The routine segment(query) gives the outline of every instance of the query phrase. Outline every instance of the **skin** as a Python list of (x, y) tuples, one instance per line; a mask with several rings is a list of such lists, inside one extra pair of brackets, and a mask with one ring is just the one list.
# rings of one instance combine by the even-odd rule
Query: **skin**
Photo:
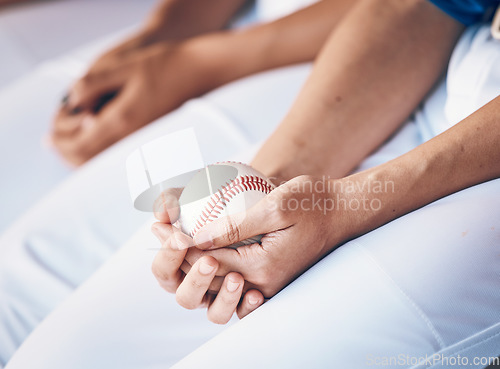
[[(201, 34), (218, 30), (224, 27), (233, 14), (242, 6), (245, 0), (216, 0), (209, 2), (198, 0), (163, 0), (136, 34), (98, 58), (84, 75), (73, 84), (55, 116), (49, 140), (69, 164), (78, 166), (116, 141), (161, 115), (160, 110), (168, 111), (179, 105), (186, 97), (186, 90), (181, 91), (172, 99), (167, 99), (163, 108), (158, 110), (157, 104), (141, 105), (150, 100), (153, 93), (157, 92), (162, 83), (174, 83), (170, 72), (179, 66), (178, 57), (171, 57), (178, 43)], [(113, 96), (105, 108), (99, 109), (105, 95)], [(194, 89), (190, 93), (197, 93)], [(158, 75), (155, 80), (154, 73)]]
[(0, 6), (7, 5), (15, 4), (19, 3), (23, 3), (34, 2), (38, 0), (0, 0)]
[[(214, 31), (223, 27), (243, 2), (231, 0), (217, 0), (217, 4), (199, 0), (170, 0), (171, 7), (161, 7), (138, 35), (103, 56), (90, 68), (89, 72), (74, 84), (55, 117), (50, 138), (54, 146), (68, 163), (78, 166), (125, 136), (176, 108), (189, 99), (196, 97), (224, 84), (249, 75), (273, 68), (312, 60), (317, 54), (330, 32), (355, 1), (345, 0), (326, 0), (275, 22), (237, 31)], [(113, 92), (113, 98), (101, 108), (97, 109), (103, 96)], [(204, 9), (214, 14), (209, 17), (204, 13)]]
[[(204, 73), (203, 76), (212, 78), (209, 86), (218, 86), (244, 76), (268, 69), (312, 60), (318, 53), (333, 28), (356, 2), (340, 0), (325, 0), (277, 21), (248, 29), (243, 31), (217, 33), (191, 40), (185, 44), (191, 50), (197, 50), (210, 68), (211, 73)], [(191, 271), (193, 265), (184, 261), (185, 253), (177, 255), (175, 259), (171, 256), (171, 249), (177, 242), (167, 242), (167, 246), (162, 249), (153, 265), (153, 271), (160, 283), (167, 291), (172, 292), (180, 288), (177, 293), (178, 301), (187, 308), (208, 306), (211, 300), (197, 296), (194, 302), (184, 298), (183, 290), (190, 291), (181, 287), (185, 276)], [(164, 246), (165, 238), (174, 234), (176, 228), (171, 225), (178, 217), (167, 210), (174, 208), (178, 193), (160, 198), (156, 215), (160, 223), (154, 225), (155, 233)], [(241, 318), (252, 311), (264, 301), (263, 295), (246, 283), (240, 293), (244, 294), (236, 311)], [(225, 279), (214, 275), (205, 290), (208, 296), (213, 295), (219, 291)], [(224, 314), (209, 314), (209, 320), (221, 324), (226, 323), (227, 319), (219, 319), (220, 316), (231, 316), (235, 309), (234, 304), (228, 304)], [(164, 272), (156, 266), (166, 264), (165, 260), (171, 260), (176, 273)], [(225, 310), (219, 305), (215, 311)], [(250, 300), (254, 301), (255, 305), (249, 304)], [(165, 202), (173, 202), (166, 206)]]
[[(192, 241), (196, 247), (187, 257), (188, 263), (193, 263), (200, 258), (213, 257), (219, 262), (218, 275), (239, 271), (252, 287), (258, 289), (267, 297), (271, 297), (317, 261), (347, 241), (383, 225), (399, 217), (447, 195), (489, 180), (500, 178), (500, 96), (449, 130), (400, 157), (377, 167), (340, 179), (325, 179), (312, 176), (299, 176), (287, 182), (246, 213), (214, 221), (203, 228)], [(349, 183), (363, 184), (382, 182), (389, 180), (393, 182), (394, 191), (377, 193), (366, 189), (350, 192)], [(236, 250), (224, 247), (259, 234), (265, 234), (261, 244), (256, 244)], [(312, 202), (319, 199), (323, 205), (325, 198), (338, 205), (334, 210), (322, 208), (312, 209)], [(343, 206), (343, 199), (347, 205), (356, 200), (358, 204), (378, 201), (382, 207)], [(326, 192), (310, 190), (309, 183), (316, 184), (326, 182), (325, 188), (332, 189)], [(302, 206), (303, 211), (295, 211), (290, 207), (298, 203)], [(189, 291), (182, 290), (182, 299), (188, 299)]]
[(226, 273), (224, 277), (220, 277), (215, 292), (208, 292), (219, 269), (219, 262), (214, 258), (209, 256), (200, 258), (190, 266), (185, 260), (188, 244), (192, 245), (192, 240), (178, 229), (170, 224), (160, 223), (155, 223), (151, 229), (162, 244), (162, 249), (157, 255), (153, 264), (152, 271), (158, 280), (161, 287), (168, 292), (176, 294), (177, 303), (188, 309), (207, 308), (207, 316), (210, 321), (219, 324), (225, 324), (230, 320), (235, 311), (241, 319), (254, 310), (264, 302), (264, 296), (257, 290), (244, 288), (245, 283), (244, 279), (240, 273)]
[[(366, 0), (355, 7), (331, 35), (298, 99), (283, 122), (262, 148), (252, 163), (255, 167), (283, 184), (247, 213), (209, 223), (195, 237), (173, 246), (186, 251), (184, 265), (193, 265), (202, 258), (214, 257), (218, 264), (216, 275), (222, 277), (231, 271), (241, 273), (249, 287), (261, 291), (265, 297), (271, 297), (309, 267), (341, 244), (447, 195), (479, 183), (500, 177), (500, 97), (494, 100), (452, 128), (399, 158), (369, 170), (345, 177), (365, 157), (391, 136), (413, 111), (442, 74), (463, 27), (425, 0)], [(375, 194), (362, 187), (355, 191), (347, 191), (348, 183), (363, 184), (388, 181), (394, 182), (394, 190)], [(295, 211), (288, 203), (311, 204), (314, 199), (332, 201), (338, 205), (335, 210), (315, 209)], [(223, 247), (257, 234), (265, 234), (262, 243), (241, 247), (236, 250)], [(380, 201), (380, 209), (369, 208), (355, 211), (340, 204), (355, 201)], [(177, 298), (185, 304), (194, 296), (188, 286), (177, 291)], [(307, 183), (323, 183), (330, 191), (317, 191)], [(157, 259), (153, 268), (160, 271), (169, 263)], [(169, 224), (162, 224), (166, 232), (175, 232)]]

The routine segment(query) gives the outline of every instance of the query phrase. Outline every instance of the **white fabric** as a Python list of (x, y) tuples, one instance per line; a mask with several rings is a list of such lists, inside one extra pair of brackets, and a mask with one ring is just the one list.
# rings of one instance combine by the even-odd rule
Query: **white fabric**
[(44, 63), (0, 92), (0, 168), (2, 168), (2, 179), (0, 201), (2, 208), (0, 215), (0, 233), (58, 183), (72, 172), (53, 150), (43, 145), (43, 139), (48, 133), (56, 109), (71, 82), (85, 71), (87, 65), (102, 52), (124, 37), (129, 31), (123, 31), (105, 38), (95, 43), (78, 49), (66, 56)]
[[(309, 66), (297, 66), (256, 76), (220, 89), (200, 99), (190, 101), (181, 108), (127, 138), (86, 165), (48, 195), (0, 238), (0, 343), (0, 361), (8, 358), (36, 325), (123, 244), (149, 215), (134, 210), (129, 196), (125, 170), (125, 158), (140, 145), (169, 132), (192, 126), (200, 138), (201, 152), (207, 163), (225, 160), (232, 154), (247, 148), (270, 134), (276, 124), (280, 121), (296, 95), (304, 78), (309, 70)], [(50, 82), (51, 78), (45, 78), (45, 85)], [(36, 80), (37, 84), (44, 81)]]
[(319, 0), (256, 0), (256, 10), (258, 18), (263, 21), (271, 21), (290, 14), (299, 9), (309, 6)]
[(52, 1), (46, 0), (26, 3), (4, 8), (0, 7), (0, 73), (0, 88), (16, 80), (42, 62), (58, 56), (84, 44), (94, 39), (138, 23), (150, 10), (156, 0), (68, 0)]
[[(500, 261), (500, 181), (496, 180), (463, 191), (429, 205), (345, 245), (327, 257), (255, 313), (226, 331), (185, 359), (177, 367), (316, 367), (363, 368), (371, 359), (408, 354), (408, 362), (393, 367), (411, 367), (416, 357), (445, 352), (449, 354), (496, 355), (500, 342), (500, 295), (497, 290)], [(56, 190), (0, 239), (0, 357), (5, 361), (31, 330), (127, 238), (136, 223), (146, 220), (145, 214), (135, 213), (127, 199), (123, 163), (127, 153), (142, 143), (165, 132), (192, 125), (203, 134), (202, 149), (209, 160), (223, 159), (267, 136), (289, 107), (309, 69), (302, 66), (267, 73), (234, 83), (190, 103), (125, 140), (94, 160)], [(15, 354), (7, 369), (31, 368), (147, 368), (166, 367), (223, 329), (206, 322), (203, 311), (185, 312), (177, 307), (174, 300), (156, 286), (149, 269), (157, 244), (150, 235), (148, 224), (127, 246), (75, 292), (38, 327)], [(426, 131), (438, 131), (445, 108), (433, 102), (437, 99), (452, 107), (454, 97), (441, 86), (435, 90), (413, 121), (408, 122), (392, 140), (364, 163), (364, 167), (378, 164), (403, 153), (421, 143)], [(477, 56), (476, 65), (487, 65), (483, 54), (468, 51), (461, 59), (454, 59), (447, 83), (459, 82), (467, 71), (460, 62)], [(486, 84), (474, 101), (496, 97), (498, 81), (485, 77)], [(463, 36), (458, 50), (469, 47), (477, 40), (472, 29)], [(456, 104), (457, 115), (479, 108)], [(496, 75), (495, 64), (490, 64), (486, 74)], [(488, 48), (494, 41), (483, 39), (481, 48)]]
[[(10, 196), (0, 196), (0, 233), (5, 229), (57, 184), (72, 172), (50, 149), (43, 146), (42, 139), (47, 134), (57, 106), (70, 85), (76, 78), (84, 73), (91, 62), (101, 54), (133, 32), (135, 28), (127, 25), (140, 22), (156, 0), (139, 1), (131, 0), (124, 1), (116, 0), (61, 0), (27, 4), (10, 8), (0, 11), (0, 48), (6, 57), (0, 59), (0, 167), (3, 171), (1, 190)], [(234, 20), (233, 28), (247, 26), (259, 20), (255, 5)], [(109, 33), (109, 35), (94, 42), (79, 46), (88, 40)], [(74, 51), (55, 59), (44, 61), (69, 49)], [(300, 5), (286, 7), (291, 12)], [(92, 19), (92, 28), (88, 23), (88, 19)], [(8, 88), (4, 86), (9, 81)]]

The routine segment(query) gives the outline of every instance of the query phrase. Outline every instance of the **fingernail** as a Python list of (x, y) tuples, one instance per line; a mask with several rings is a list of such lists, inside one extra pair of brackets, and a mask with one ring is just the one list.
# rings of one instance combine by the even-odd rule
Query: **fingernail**
[(260, 299), (253, 297), (249, 297), (248, 302), (250, 303), (248, 304), (255, 305), (259, 304), (260, 300)]
[(179, 250), (182, 250), (190, 248), (192, 245), (189, 244), (185, 238), (178, 232), (177, 232), (173, 234), (174, 238), (173, 242), (172, 243), (172, 248)]
[(240, 284), (240, 283), (232, 281), (229, 279), (227, 283), (226, 287), (229, 292), (234, 292), (239, 288)]
[(208, 275), (212, 273), (215, 269), (215, 267), (205, 262), (201, 262), (199, 268), (199, 272), (204, 275)]
[(208, 232), (201, 230), (194, 236), (194, 240), (195, 244), (200, 245), (207, 245), (208, 247), (212, 247), (213, 245), (213, 239), (211, 235)]

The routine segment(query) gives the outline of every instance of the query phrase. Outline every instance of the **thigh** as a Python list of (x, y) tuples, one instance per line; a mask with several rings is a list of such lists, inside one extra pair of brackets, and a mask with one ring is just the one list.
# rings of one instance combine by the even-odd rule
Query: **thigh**
[(500, 180), (495, 180), (454, 194), (407, 215), (344, 245), (329, 255), (254, 313), (216, 336), (223, 329), (207, 322), (203, 311), (184, 311), (176, 306), (174, 299), (158, 287), (149, 270), (156, 245), (147, 226), (119, 253), (82, 286), (34, 331), (12, 359), (9, 369), (22, 368), (35, 359), (39, 368), (65, 367), (80, 368), (120, 367), (125, 368), (166, 367), (208, 339), (213, 338), (181, 361), (176, 367), (251, 368), (257, 367), (316, 368), (411, 367), (426, 359), (433, 363), (443, 358), (462, 354), (470, 358), (496, 354), (500, 343), (500, 319), (498, 285), (500, 245)]
[(0, 89), (0, 166), (2, 170), (0, 189), (0, 199), (3, 210), (0, 214), (0, 233), (3, 231), (35, 203), (73, 172), (61, 159), (57, 153), (46, 144), (45, 138), (49, 133), (52, 119), (68, 87), (79, 75), (83, 73), (90, 62), (125, 34), (121, 33), (106, 38), (59, 58), (42, 64), (7, 87)]
[(167, 368), (224, 328), (208, 322), (204, 310), (188, 311), (177, 305), (174, 296), (166, 293), (159, 287), (150, 270), (151, 264), (159, 245), (158, 240), (151, 234), (150, 227), (152, 220), (147, 222), (123, 248), (51, 314), (39, 326), (22, 345), (6, 367), (10, 369), (32, 367), (35, 362), (38, 369), (67, 368), (77, 369), (82, 368), (106, 369), (111, 368)]
[(283, 115), (293, 100), (294, 94), (287, 91), (288, 98), (275, 105), (267, 105), (263, 110), (254, 107), (265, 106), (264, 102), (280, 95), (283, 88), (278, 82), (288, 78), (296, 83), (297, 94), (301, 81), (307, 77), (308, 66), (299, 66), (255, 76), (224, 87), (200, 99), (191, 100), (178, 110), (151, 124), (120, 142), (94, 159), (56, 188), (0, 237), (0, 362), (7, 359), (37, 324), (81, 283), (89, 276), (121, 245), (126, 242), (133, 232), (149, 215), (136, 211), (131, 204), (126, 180), (125, 163), (127, 155), (140, 145), (166, 133), (188, 127), (194, 127), (205, 159), (208, 163), (225, 160), (234, 153), (246, 148), (253, 142), (264, 137), (249, 137), (246, 131), (262, 125), (261, 135), (277, 124), (275, 117)]
[(486, 366), (474, 361), (476, 357), (497, 356), (500, 345), (500, 295), (498, 291), (500, 268), (500, 180), (494, 180), (465, 190), (447, 197), (405, 216), (342, 246), (313, 267), (256, 312), (207, 343), (179, 363), (175, 368), (190, 368), (202, 365), (206, 368), (251, 368), (260, 366), (293, 368), (310, 367), (318, 368), (411, 367), (429, 359), (420, 366), (443, 365), (448, 368), (454, 357), (465, 356), (470, 367), (480, 368)]

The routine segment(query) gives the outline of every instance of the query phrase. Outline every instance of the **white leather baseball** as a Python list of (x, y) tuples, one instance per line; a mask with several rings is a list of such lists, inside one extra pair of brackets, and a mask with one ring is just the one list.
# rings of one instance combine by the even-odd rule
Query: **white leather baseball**
[[(184, 189), (179, 199), (180, 211), (179, 221), (182, 231), (193, 237), (202, 227), (216, 219), (245, 211), (254, 205), (274, 189), (274, 185), (262, 174), (248, 165), (234, 162), (225, 162), (212, 165), (199, 171), (191, 180)], [(235, 247), (259, 242), (262, 236), (258, 236), (230, 246)]]

